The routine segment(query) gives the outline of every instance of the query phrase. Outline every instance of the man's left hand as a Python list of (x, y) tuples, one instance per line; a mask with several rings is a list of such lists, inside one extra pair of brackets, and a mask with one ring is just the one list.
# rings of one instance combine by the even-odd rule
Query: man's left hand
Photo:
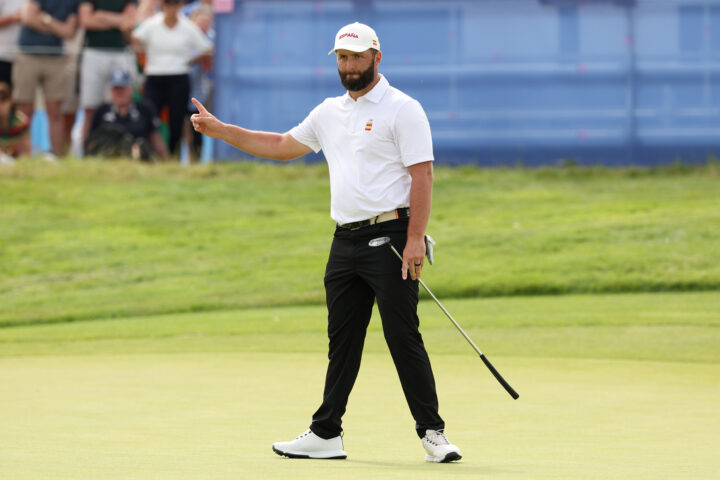
[(424, 264), (425, 252), (425, 244), (423, 236), (416, 238), (408, 238), (407, 242), (403, 251), (402, 276), (403, 280), (406, 280), (409, 273), (412, 280), (416, 280), (420, 278), (422, 269)]

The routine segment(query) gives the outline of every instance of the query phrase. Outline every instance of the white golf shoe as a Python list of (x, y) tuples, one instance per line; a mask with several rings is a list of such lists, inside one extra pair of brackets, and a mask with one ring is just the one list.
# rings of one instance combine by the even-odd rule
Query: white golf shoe
[(438, 463), (446, 463), (462, 459), (460, 448), (450, 443), (445, 434), (441, 431), (432, 430), (428, 429), (422, 439), (422, 443), (426, 453), (425, 460)]
[(338, 436), (330, 439), (323, 439), (315, 434), (310, 430), (308, 430), (292, 441), (286, 442), (275, 442), (272, 447), (273, 451), (279, 455), (291, 458), (332, 459), (345, 459), (347, 455), (343, 448), (342, 436)]

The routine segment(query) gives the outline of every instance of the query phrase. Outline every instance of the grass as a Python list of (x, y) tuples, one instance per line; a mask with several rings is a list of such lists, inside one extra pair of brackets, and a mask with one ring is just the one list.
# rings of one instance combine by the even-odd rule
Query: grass
[[(283, 305), (318, 305), (323, 303), (322, 275), (333, 228), (329, 215), (329, 190), (325, 165), (247, 163), (186, 168), (175, 165), (147, 166), (121, 162), (70, 161), (52, 165), (28, 161), (0, 170), (0, 326)], [(436, 266), (425, 270), (425, 278), (441, 298), (600, 292), (692, 291), (715, 290), (720, 286), (720, 208), (720, 171), (714, 163), (703, 167), (668, 167), (656, 169), (513, 169), (437, 168), (433, 211), (429, 231), (438, 242)]]
[[(538, 357), (553, 357), (720, 363), (720, 292), (612, 294), (441, 300), (451, 313), (487, 355)], [(212, 312), (202, 312), (109, 319), (87, 322), (22, 326), (0, 329), (0, 356), (38, 356), (91, 354), (243, 352), (307, 353), (325, 354), (327, 348), (325, 307), (316, 306), (287, 306)], [(469, 356), (475, 355), (433, 301), (423, 301), (419, 309), (428, 350), (435, 354), (457, 354), (459, 349)], [(377, 312), (370, 325), (366, 351), (375, 353), (386, 352)]]
[(421, 330), (432, 360), (448, 434), (463, 450), (464, 460), (454, 465), (426, 464), (375, 314), (370, 326), (361, 371), (344, 419), (346, 462), (293, 461), (274, 456), (269, 445), (301, 433), (320, 400), (327, 350), (321, 277), (333, 228), (330, 220), (325, 166), (244, 164), (185, 167), (71, 161), (53, 165), (30, 162), (0, 168), (0, 473), (0, 478), (17, 480), (138, 479), (315, 479), (333, 476), (349, 480), (453, 478), (646, 480), (717, 477), (720, 387), (720, 193), (718, 165), (648, 169), (437, 169), (431, 233), (439, 242), (435, 266), (425, 270), (423, 278), (521, 396), (513, 402), (433, 302), (426, 299), (420, 303)]
[(257, 478), (276, 480), (292, 477), (302, 480), (335, 475), (349, 480), (458, 478), (517, 479), (636, 479), (713, 478), (720, 467), (716, 453), (720, 416), (716, 407), (720, 396), (720, 292), (669, 292), (468, 299), (451, 299), (444, 302), (520, 395), (517, 401), (511, 400), (431, 300), (420, 304), (423, 335), (433, 363), (443, 416), (451, 439), (463, 448), (464, 460), (454, 465), (426, 465), (376, 315), (370, 325), (361, 371), (344, 419), (346, 462), (292, 461), (275, 456), (269, 449), (273, 441), (290, 439), (307, 427), (307, 419), (320, 401), (327, 352), (322, 306), (287, 306), (7, 327), (0, 330), (0, 381), (6, 393), (0, 399), (0, 477), (16, 480), (96, 478), (154, 480)]
[(720, 422), (717, 409), (719, 374), (717, 365), (619, 361), (615, 360), (492, 358), (521, 394), (520, 400), (512, 401), (478, 362), (462, 354), (433, 356), (441, 407), (450, 438), (463, 449), (464, 459), (455, 465), (427, 465), (388, 355), (368, 353), (350, 401), (344, 423), (347, 461), (295, 461), (279, 458), (269, 450), (273, 441), (290, 439), (304, 430), (321, 393), (325, 356), (305, 353), (234, 353), (110, 355), (0, 359), (0, 381), (8, 393), (0, 396), (0, 435), (4, 440), (0, 455), (0, 476), (14, 480), (99, 478), (108, 479), (229, 479), (233, 478), (302, 479), (335, 476), (350, 480), (373, 478), (394, 479), (480, 478), (495, 479), (634, 479), (715, 478), (720, 466), (715, 450)]

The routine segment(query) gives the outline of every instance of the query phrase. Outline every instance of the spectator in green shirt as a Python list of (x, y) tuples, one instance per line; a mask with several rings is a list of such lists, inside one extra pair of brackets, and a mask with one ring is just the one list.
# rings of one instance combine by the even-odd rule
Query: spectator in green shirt
[(81, 0), (79, 11), (80, 25), (87, 31), (80, 69), (80, 105), (85, 111), (85, 120), (82, 138), (87, 138), (94, 110), (105, 101), (110, 76), (114, 71), (121, 70), (136, 73), (135, 56), (128, 46), (130, 34), (135, 25), (137, 16), (137, 0)]

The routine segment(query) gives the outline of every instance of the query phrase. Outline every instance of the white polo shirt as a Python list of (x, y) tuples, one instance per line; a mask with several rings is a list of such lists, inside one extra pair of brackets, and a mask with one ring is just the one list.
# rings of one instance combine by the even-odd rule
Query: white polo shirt
[(190, 68), (189, 62), (194, 58), (213, 47), (213, 44), (196, 24), (183, 15), (178, 15), (178, 22), (173, 28), (169, 28), (164, 20), (164, 14), (160, 12), (144, 21), (133, 31), (132, 36), (140, 40), (146, 47), (147, 58), (144, 71), (146, 75), (176, 75), (188, 73)]
[(317, 153), (322, 150), (329, 166), (331, 197), (331, 218), (340, 224), (367, 219), (387, 211), (409, 206), (411, 179), (407, 167), (419, 163), (434, 160), (430, 127), (427, 117), (419, 102), (393, 87), (382, 75), (375, 87), (356, 101), (347, 92), (344, 96), (329, 98), (312, 110), (306, 119), (288, 132), (297, 140)]
[[(0, 60), (8, 62), (12, 62), (18, 47), (17, 45), (20, 32), (22, 25), (19, 21), (2, 27), (0, 27)], [(21, 9), (27, 0), (0, 0), (0, 17), (8, 16), (15, 13)]]

